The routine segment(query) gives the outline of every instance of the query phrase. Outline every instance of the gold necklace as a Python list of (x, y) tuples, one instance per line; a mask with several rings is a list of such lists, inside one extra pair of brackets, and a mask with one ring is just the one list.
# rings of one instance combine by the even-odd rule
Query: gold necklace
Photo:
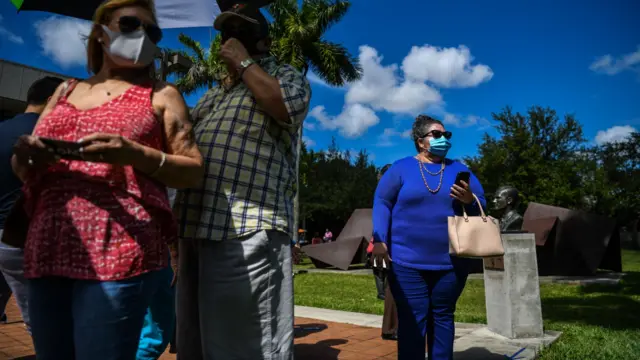
[[(445, 162), (443, 160), (441, 167), (441, 168), (438, 172), (434, 173), (429, 172), (424, 163), (417, 158), (416, 158), (419, 168), (421, 176), (423, 180), (424, 184), (429, 192), (434, 194), (438, 192), (440, 189), (442, 185), (443, 178), (445, 166)], [(439, 174), (440, 176), (438, 185), (436, 189), (431, 189), (427, 181), (423, 171), (423, 168), (429, 174), (433, 176), (437, 176)]]

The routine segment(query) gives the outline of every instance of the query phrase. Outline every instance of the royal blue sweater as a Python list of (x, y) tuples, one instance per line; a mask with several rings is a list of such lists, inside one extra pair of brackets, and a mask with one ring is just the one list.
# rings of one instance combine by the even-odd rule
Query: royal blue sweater
[[(393, 263), (412, 268), (424, 270), (441, 270), (452, 269), (455, 264), (466, 262), (460, 259), (453, 259), (449, 254), (448, 225), (447, 217), (462, 214), (462, 206), (460, 202), (450, 197), (450, 190), (454, 183), (457, 173), (463, 171), (470, 171), (466, 166), (457, 161), (446, 160), (441, 189), (435, 194), (429, 192), (421, 175), (418, 160), (413, 157), (408, 157), (395, 162), (381, 178), (375, 193), (372, 218), (373, 222), (374, 241), (386, 243)], [(483, 208), (486, 208), (484, 190), (475, 175), (471, 174), (470, 181), (470, 188), (479, 199)], [(434, 176), (422, 171), (431, 189), (436, 190), (440, 175)], [(468, 215), (479, 215), (479, 205), (475, 202), (465, 207)], [(430, 173), (435, 173), (441, 168), (441, 164), (425, 164)]]

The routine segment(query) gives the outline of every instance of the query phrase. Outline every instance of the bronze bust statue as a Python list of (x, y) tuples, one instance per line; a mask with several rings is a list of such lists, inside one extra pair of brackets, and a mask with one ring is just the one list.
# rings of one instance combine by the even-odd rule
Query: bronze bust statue
[(523, 217), (516, 211), (519, 204), (519, 192), (514, 186), (502, 186), (496, 191), (493, 202), (494, 208), (502, 212), (502, 216), (500, 222), (501, 231), (506, 232), (521, 231), (523, 221)]

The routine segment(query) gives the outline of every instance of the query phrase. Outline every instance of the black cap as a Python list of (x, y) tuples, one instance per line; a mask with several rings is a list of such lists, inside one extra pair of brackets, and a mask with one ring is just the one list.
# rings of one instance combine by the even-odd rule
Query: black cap
[(213, 26), (216, 30), (221, 31), (224, 22), (233, 17), (240, 18), (248, 22), (259, 26), (262, 34), (268, 34), (268, 22), (261, 12), (259, 8), (245, 2), (236, 2), (215, 18)]

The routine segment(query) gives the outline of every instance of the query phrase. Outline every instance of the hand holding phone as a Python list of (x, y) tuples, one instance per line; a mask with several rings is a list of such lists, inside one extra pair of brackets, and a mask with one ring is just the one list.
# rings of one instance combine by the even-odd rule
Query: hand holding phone
[(455, 184), (459, 186), (464, 188), (462, 181), (463, 181), (467, 184), (469, 184), (470, 178), (470, 172), (466, 171), (461, 171), (460, 173), (459, 171), (456, 177)]
[(41, 137), (40, 140), (49, 149), (53, 151), (53, 153), (61, 158), (71, 160), (83, 160), (81, 151), (82, 147), (88, 144), (74, 142)]
[(38, 137), (31, 135), (21, 135), (13, 147), (13, 151), (19, 163), (31, 167), (41, 165), (45, 165), (54, 162), (55, 160), (54, 154), (49, 151), (47, 147)]
[[(473, 194), (469, 186), (470, 176), (470, 172), (466, 171), (462, 171), (457, 174), (455, 182), (451, 189), (450, 196), (451, 197), (465, 204), (471, 204), (474, 200)], [(465, 186), (463, 182), (466, 184)]]

